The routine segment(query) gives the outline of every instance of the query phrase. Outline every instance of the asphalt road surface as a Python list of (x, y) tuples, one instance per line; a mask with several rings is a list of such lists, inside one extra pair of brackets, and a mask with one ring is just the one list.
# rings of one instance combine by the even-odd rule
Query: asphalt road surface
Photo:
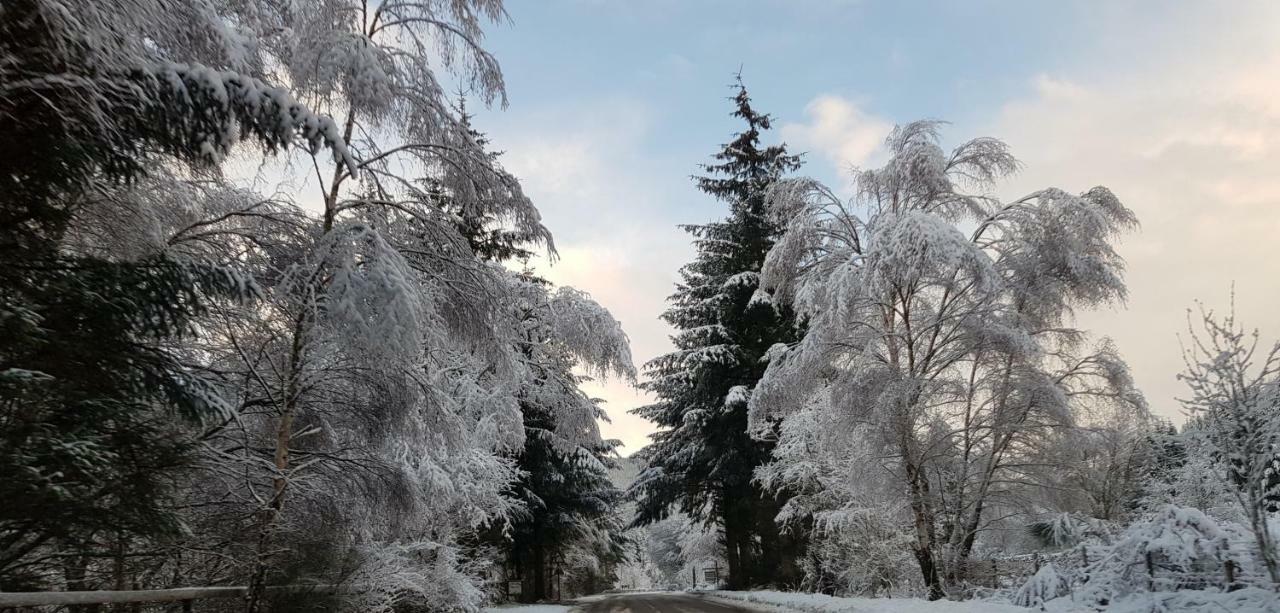
[(573, 610), (585, 613), (747, 613), (753, 610), (740, 608), (681, 593), (640, 593), (613, 595), (602, 600), (584, 604), (579, 608)]

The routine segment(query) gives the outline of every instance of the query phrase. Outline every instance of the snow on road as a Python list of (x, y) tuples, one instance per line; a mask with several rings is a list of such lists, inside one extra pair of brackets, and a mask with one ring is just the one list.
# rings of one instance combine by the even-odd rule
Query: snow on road
[(734, 592), (730, 591), (711, 591), (704, 594), (718, 600), (737, 604), (764, 605), (777, 608), (768, 610), (795, 611), (805, 613), (1028, 613), (1031, 609), (1012, 605), (980, 601), (957, 602), (949, 601), (930, 601), (908, 598), (858, 598), (836, 597), (818, 594), (771, 591)]

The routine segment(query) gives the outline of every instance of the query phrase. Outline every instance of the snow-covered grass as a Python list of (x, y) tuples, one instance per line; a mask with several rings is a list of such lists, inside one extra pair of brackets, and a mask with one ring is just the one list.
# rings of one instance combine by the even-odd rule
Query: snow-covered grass
[(737, 603), (748, 603), (773, 607), (783, 611), (794, 611), (806, 613), (1026, 613), (1033, 610), (1022, 607), (982, 601), (954, 602), (950, 601), (928, 601), (920, 599), (866, 598), (835, 597), (819, 594), (771, 591), (711, 591), (703, 593), (707, 596)]
[(502, 605), (483, 609), (483, 613), (566, 613), (570, 611), (570, 607), (562, 605), (546, 604), (526, 604), (524, 605)]
[[(815, 594), (769, 591), (734, 592), (730, 591), (706, 591), (702, 595), (736, 604), (748, 603), (764, 610), (810, 613), (1028, 613), (1042, 610), (986, 601), (969, 601), (965, 602), (937, 601), (931, 602), (919, 599), (867, 598), (844, 598)], [(1280, 594), (1259, 588), (1248, 588), (1227, 593), (1192, 590), (1134, 594), (1118, 599), (1105, 609), (1105, 613), (1149, 613), (1154, 611), (1185, 613), (1280, 613)], [(1097, 610), (1069, 597), (1063, 597), (1049, 601), (1043, 610), (1051, 613), (1073, 613)]]
[[(1147, 613), (1154, 612), (1187, 613), (1280, 613), (1280, 594), (1262, 588), (1246, 588), (1237, 591), (1227, 592), (1188, 590), (1173, 592), (1149, 592), (1132, 594), (1118, 599), (1105, 609), (1105, 613)], [(1080, 611), (1093, 611), (1094, 609), (1073, 601), (1070, 597), (1062, 597), (1047, 602), (1044, 609), (1050, 613), (1074, 613)]]

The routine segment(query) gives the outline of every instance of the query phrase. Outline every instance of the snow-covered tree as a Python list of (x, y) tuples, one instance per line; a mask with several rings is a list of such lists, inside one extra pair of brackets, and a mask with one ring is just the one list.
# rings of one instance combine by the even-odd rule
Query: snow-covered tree
[(0, 6), (0, 125), (6, 132), (0, 203), (0, 250), (6, 265), (0, 275), (0, 396), (5, 495), (12, 497), (0, 520), (0, 574), (6, 587), (46, 584), (59, 564), (68, 586), (84, 588), (88, 564), (110, 550), (119, 571), (131, 539), (180, 534), (181, 524), (170, 506), (175, 472), (192, 461), (191, 443), (180, 434), (186, 424), (225, 418), (230, 408), (208, 373), (192, 366), (182, 346), (201, 336), (198, 320), (218, 304), (254, 299), (259, 293), (252, 279), (223, 262), (194, 259), (177, 252), (120, 253), (86, 242), (82, 220), (136, 213), (138, 222), (156, 219), (145, 202), (132, 203), (126, 195), (164, 167), (209, 173), (241, 138), (272, 151), (299, 144), (313, 152), (328, 146), (339, 166), (351, 163), (335, 125), (244, 70), (242, 51), (209, 3), (189, 2), (172, 8), (144, 0), (106, 5), (98, 2), (25, 0)]
[(793, 341), (797, 331), (788, 307), (772, 305), (765, 294), (758, 294), (760, 268), (779, 231), (766, 212), (765, 191), (785, 174), (799, 167), (799, 157), (788, 154), (784, 145), (763, 146), (760, 139), (771, 124), (770, 117), (753, 109), (745, 86), (737, 82), (734, 115), (747, 124), (715, 157), (715, 162), (702, 167), (709, 174), (695, 178), (700, 190), (729, 204), (730, 214), (726, 220), (686, 228), (695, 238), (698, 257), (681, 270), (682, 279), (663, 318), (678, 331), (672, 340), (677, 349), (646, 364), (648, 379), (642, 386), (656, 395), (657, 402), (634, 411), (660, 427), (651, 444), (636, 454), (647, 463), (632, 489), (639, 500), (637, 524), (659, 521), (674, 510), (716, 526), (722, 532), (728, 565), (728, 586), (739, 587), (768, 582), (793, 582), (799, 578), (795, 559), (802, 546), (795, 534), (781, 534), (773, 521), (786, 494), (764, 491), (753, 482), (753, 469), (768, 460), (771, 442), (751, 439), (747, 431), (747, 400), (763, 372), (766, 349), (776, 343)]
[[(450, 206), (482, 212), (536, 246), (550, 246), (550, 237), (515, 178), (504, 172), (445, 96), (445, 83), (451, 77), (487, 103), (503, 98), (501, 74), (493, 57), (482, 48), (482, 23), (504, 17), (500, 1), (371, 3), (355, 0), (271, 1), (228, 3), (220, 9), (253, 44), (263, 74), (290, 83), (299, 97), (337, 117), (348, 157), (329, 167), (320, 159), (311, 160), (323, 208), (319, 219), (301, 223), (292, 243), (257, 270), (266, 300), (253, 310), (227, 314), (211, 323), (226, 340), (221, 367), (238, 373), (241, 418), (214, 434), (249, 476), (242, 485), (254, 532), (251, 611), (271, 573), (309, 538), (333, 547), (333, 555), (391, 544), (411, 533), (410, 552), (453, 548), (460, 533), (503, 518), (511, 506), (500, 496), (516, 469), (505, 455), (523, 445), (519, 407), (514, 398), (519, 367), (499, 305), (506, 302), (504, 272), (477, 259)], [(403, 529), (402, 518), (437, 514), (447, 520)], [(338, 502), (353, 480), (360, 482), (361, 505)], [(341, 539), (305, 527), (318, 523), (331, 527)], [(246, 435), (255, 445), (231, 444), (232, 439)], [(311, 510), (327, 508), (335, 512), (320, 517)], [(286, 505), (294, 496), (306, 504)]]
[(1200, 329), (1189, 327), (1184, 354), (1186, 369), (1180, 376), (1191, 392), (1184, 405), (1194, 421), (1187, 433), (1209, 457), (1200, 459), (1217, 479), (1210, 479), (1232, 486), (1227, 488), (1256, 539), (1256, 546), (1272, 583), (1280, 586), (1280, 547), (1267, 522), (1280, 508), (1280, 342), (1269, 347), (1262, 344), (1258, 332), (1247, 333), (1231, 311), (1220, 317), (1210, 312), (1201, 312)]
[(856, 195), (847, 203), (813, 180), (788, 180), (775, 188), (772, 210), (786, 231), (771, 251), (761, 273), (761, 293), (792, 304), (808, 325), (804, 338), (792, 346), (778, 345), (769, 351), (769, 369), (751, 397), (751, 424), (760, 435), (769, 436), (776, 422), (816, 405), (818, 434), (873, 445), (872, 461), (861, 469), (890, 471), (911, 514), (914, 552), (931, 598), (941, 598), (945, 582), (958, 580), (984, 522), (984, 512), (1016, 482), (1021, 460), (1075, 424), (1080, 410), (1095, 404), (1146, 410), (1121, 360), (1109, 343), (1090, 345), (1070, 323), (1074, 309), (1110, 303), (1124, 298), (1123, 266), (1110, 241), (1137, 222), (1107, 189), (1099, 187), (1077, 195), (1051, 187), (1004, 204), (986, 191), (998, 180), (1018, 166), (1002, 141), (980, 137), (947, 152), (938, 145), (938, 122), (918, 122), (896, 128), (886, 141), (890, 159), (883, 168), (855, 172)]
[(597, 421), (607, 418), (598, 402), (579, 389), (585, 378), (574, 371), (633, 379), (634, 373), (628, 343), (620, 325), (606, 310), (583, 293), (568, 287), (551, 291), (547, 282), (529, 274), (511, 275), (516, 314), (512, 319), (520, 329), (518, 345), (523, 373), (517, 394), (522, 414), (526, 442), (515, 457), (521, 476), (512, 484), (513, 496), (524, 510), (492, 537), (502, 548), (522, 579), (521, 601), (539, 601), (554, 597), (554, 569), (584, 589), (598, 590), (626, 554), (622, 518), (615, 512), (623, 493), (611, 483), (608, 470), (615, 467), (617, 441), (602, 439)]
[[(25, 503), (5, 510), (1, 556), (24, 569), (4, 585), (32, 585), (44, 581), (82, 588), (197, 584), (251, 584), (250, 611), (265, 607), (263, 585), (302, 578), (362, 585), (348, 607), (377, 611), (412, 605), (470, 610), (486, 596), (478, 586), (488, 556), (469, 547), (471, 534), (516, 518), (522, 502), (509, 495), (526, 439), (521, 398), (532, 397), (556, 424), (553, 444), (582, 476), (603, 473), (596, 406), (578, 390), (577, 366), (614, 374), (631, 369), (625, 338), (605, 309), (573, 290), (534, 290), (488, 258), (520, 257), (552, 244), (536, 210), (444, 91), (450, 80), (486, 103), (503, 100), (501, 72), (482, 44), (482, 23), (505, 17), (498, 1), (373, 3), (356, 0), (130, 0), (118, 3), (23, 0), (0, 7), (0, 120), (13, 138), (6, 139), (2, 249), (7, 261), (32, 263), (0, 272), (6, 344), (0, 347), (6, 407), (26, 407), (31, 428), (6, 428), (2, 462), (32, 479), (6, 482)], [(275, 152), (294, 145), (319, 183), (321, 213), (309, 214), (297, 193), (256, 194), (216, 171), (241, 139)], [(565, 555), (584, 566), (613, 532), (610, 515), (587, 527)], [(510, 307), (528, 299), (543, 306), (536, 327)], [(39, 568), (25, 561), (56, 546), (69, 553)], [(581, 489), (565, 495), (600, 496), (593, 509), (608, 507), (608, 491)], [(531, 331), (544, 340), (536, 361), (526, 351)], [(39, 511), (61, 499), (62, 515)], [(309, 107), (342, 117), (336, 125)], [(173, 420), (172, 408), (198, 420)]]

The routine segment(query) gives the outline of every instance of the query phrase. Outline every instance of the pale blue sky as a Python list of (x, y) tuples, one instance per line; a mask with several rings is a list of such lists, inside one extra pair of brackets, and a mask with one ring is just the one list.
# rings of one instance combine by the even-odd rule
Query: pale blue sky
[[(953, 121), (945, 136), (953, 142), (981, 135), (1005, 138), (1027, 168), (1000, 191), (1009, 197), (1051, 185), (1075, 191), (1108, 184), (1143, 219), (1144, 229), (1121, 246), (1130, 263), (1131, 296), (1127, 309), (1082, 317), (1082, 324), (1115, 338), (1159, 414), (1177, 416), (1178, 333), (1193, 299), (1225, 305), (1231, 280), (1237, 281), (1239, 311), (1253, 324), (1280, 335), (1280, 271), (1270, 247), (1280, 229), (1280, 42), (1276, 2), (946, 2), (655, 0), (508, 0), (512, 23), (490, 28), (487, 43), (506, 73), (510, 108), (480, 112), (476, 122), (507, 155), (503, 162), (524, 181), (561, 246), (563, 260), (547, 272), (552, 279), (590, 291), (625, 323), (639, 363), (667, 350), (666, 327), (657, 320), (679, 267), (692, 253), (676, 224), (705, 221), (723, 213), (723, 206), (695, 191), (687, 178), (739, 125), (729, 116), (728, 87), (739, 65), (758, 108), (775, 115), (777, 135), (808, 155), (805, 173), (839, 186), (848, 164), (875, 164), (876, 146), (893, 124), (924, 117)], [(600, 388), (616, 419), (605, 431), (635, 450), (652, 428), (623, 412), (643, 400), (636, 392), (617, 382)]]

